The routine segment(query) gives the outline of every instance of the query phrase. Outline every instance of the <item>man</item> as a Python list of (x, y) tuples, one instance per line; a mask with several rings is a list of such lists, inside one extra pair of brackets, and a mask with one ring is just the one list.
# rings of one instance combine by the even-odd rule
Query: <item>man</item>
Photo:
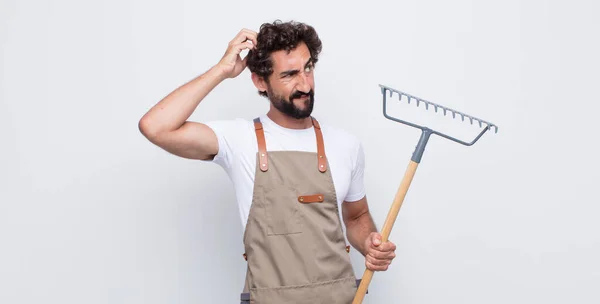
[[(349, 249), (342, 231), (345, 227), (348, 242), (364, 256), (366, 267), (374, 271), (386, 271), (395, 256), (395, 245), (391, 242), (382, 243), (369, 211), (363, 183), (364, 156), (360, 142), (353, 136), (341, 130), (320, 124), (311, 114), (314, 102), (314, 70), (322, 45), (317, 33), (311, 26), (302, 23), (278, 21), (261, 25), (259, 33), (244, 28), (230, 43), (224, 55), (219, 62), (203, 74), (173, 91), (145, 114), (139, 122), (140, 130), (151, 142), (173, 154), (187, 158), (211, 161), (223, 167), (231, 178), (235, 190), (244, 229), (243, 239), (247, 264), (247, 276), (241, 299), (255, 303), (350, 303), (356, 291), (356, 278), (350, 262)], [(267, 97), (270, 102), (270, 111), (252, 120), (240, 119), (202, 123), (186, 121), (209, 92), (225, 79), (237, 77), (247, 66), (252, 73), (252, 80), (260, 95)], [(243, 60), (239, 54), (244, 50), (250, 50)]]

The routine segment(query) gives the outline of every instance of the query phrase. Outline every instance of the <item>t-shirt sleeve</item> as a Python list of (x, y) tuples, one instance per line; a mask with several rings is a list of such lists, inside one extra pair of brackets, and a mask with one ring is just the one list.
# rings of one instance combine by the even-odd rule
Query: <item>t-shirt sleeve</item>
[(218, 144), (218, 151), (214, 158), (208, 161), (218, 164), (225, 169), (230, 169), (232, 162), (232, 158), (234, 154), (236, 134), (240, 134), (240, 122), (236, 120), (216, 120), (204, 123), (213, 130), (217, 138)]
[(351, 202), (357, 201), (361, 199), (366, 195), (366, 191), (364, 183), (365, 156), (362, 144), (358, 141), (356, 152), (354, 164), (352, 171), (350, 185), (346, 196), (344, 201)]

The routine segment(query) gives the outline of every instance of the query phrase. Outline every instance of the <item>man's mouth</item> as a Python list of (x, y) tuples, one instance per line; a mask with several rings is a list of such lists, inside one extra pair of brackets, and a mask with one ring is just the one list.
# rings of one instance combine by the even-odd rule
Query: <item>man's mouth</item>
[(293, 99), (304, 100), (305, 100), (309, 98), (311, 96), (309, 95), (301, 95), (296, 97)]

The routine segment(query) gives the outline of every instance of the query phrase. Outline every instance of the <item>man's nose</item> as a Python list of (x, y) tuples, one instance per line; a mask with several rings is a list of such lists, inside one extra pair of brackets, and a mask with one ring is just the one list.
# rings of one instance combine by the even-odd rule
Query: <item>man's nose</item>
[(308, 75), (304, 73), (300, 73), (298, 80), (297, 89), (302, 92), (307, 93), (310, 91), (309, 77)]

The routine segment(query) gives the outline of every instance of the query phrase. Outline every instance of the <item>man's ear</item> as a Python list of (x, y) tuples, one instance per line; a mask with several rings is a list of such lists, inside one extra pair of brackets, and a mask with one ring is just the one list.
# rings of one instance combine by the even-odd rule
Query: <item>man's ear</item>
[(267, 90), (267, 86), (266, 82), (263, 78), (259, 76), (255, 73), (252, 73), (251, 76), (253, 82), (256, 88), (261, 92), (266, 92)]

